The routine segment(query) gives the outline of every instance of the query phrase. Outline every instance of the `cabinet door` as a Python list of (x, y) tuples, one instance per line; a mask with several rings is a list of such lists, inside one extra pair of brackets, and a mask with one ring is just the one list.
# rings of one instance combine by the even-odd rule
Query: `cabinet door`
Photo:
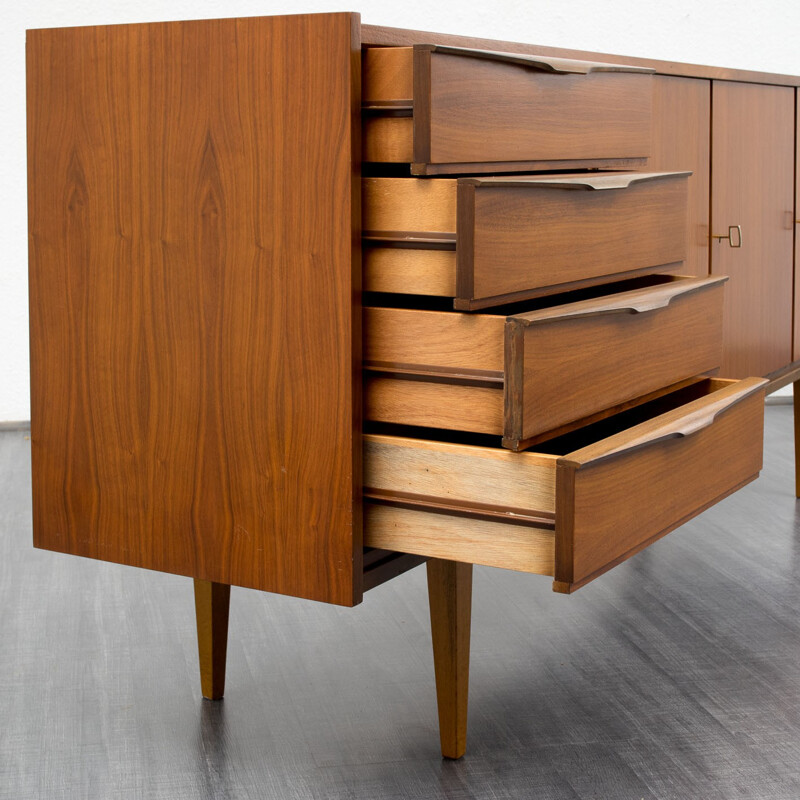
[[(796, 115), (796, 167), (795, 172), (796, 178), (794, 216), (795, 230), (795, 276), (800, 268), (800, 228), (796, 227), (800, 224), (800, 169), (796, 168), (800, 165), (800, 90), (797, 90)], [(796, 278), (794, 282), (795, 290), (795, 302), (793, 354), (793, 360), (800, 359), (800, 282)]]
[[(794, 181), (794, 88), (713, 81), (711, 257), (712, 273), (730, 276), (726, 294), (722, 376), (735, 377), (769, 374), (792, 360), (793, 231)], [(732, 231), (732, 241), (712, 237), (728, 234), (730, 226), (741, 226), (741, 247), (736, 229)]]
[(660, 171), (691, 170), (693, 174), (689, 179), (687, 205), (687, 255), (682, 273), (705, 277), (709, 272), (709, 207), (710, 185), (710, 139), (708, 134), (711, 121), (711, 84), (709, 80), (662, 76), (654, 77), (652, 154), (648, 162), (647, 170)]

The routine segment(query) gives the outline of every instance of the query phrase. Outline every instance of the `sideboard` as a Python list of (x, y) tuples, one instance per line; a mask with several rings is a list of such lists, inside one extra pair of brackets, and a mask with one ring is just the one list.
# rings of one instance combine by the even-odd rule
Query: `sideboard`
[(352, 607), (379, 584), (427, 561), (442, 753), (456, 759), (465, 752), (472, 564), (488, 564), (551, 577), (553, 589), (569, 595), (756, 477), (762, 465), (763, 394), (800, 378), (799, 287), (795, 280), (797, 78), (361, 25), (358, 14), (343, 13), (35, 30), (27, 36), (33, 499), (35, 547), (184, 575), (194, 579), (202, 691), (211, 700), (224, 692), (228, 610), (232, 584)]

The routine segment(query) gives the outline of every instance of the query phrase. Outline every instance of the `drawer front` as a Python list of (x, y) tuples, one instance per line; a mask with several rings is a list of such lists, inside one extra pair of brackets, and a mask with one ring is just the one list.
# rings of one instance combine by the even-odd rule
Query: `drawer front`
[[(709, 379), (630, 412), (550, 442), (543, 452), (512, 453), (493, 447), (375, 435), (365, 435), (365, 542), (367, 546), (554, 575), (554, 590), (567, 593), (576, 590), (758, 476), (762, 458), (764, 380), (753, 378), (738, 382)], [(589, 443), (566, 453), (576, 441)]]
[(567, 593), (574, 591), (755, 478), (762, 467), (764, 391), (746, 392), (767, 382), (757, 378), (729, 384), (718, 391), (634, 429), (559, 459), (557, 474), (557, 520), (555, 590)]
[(725, 279), (679, 279), (662, 285), (510, 317), (505, 327), (505, 418), (504, 445), (513, 449), (525, 448), (543, 434), (586, 419), (697, 376), (715, 372), (721, 364), (724, 289)]
[(612, 413), (653, 393), (665, 393), (671, 386), (717, 369), (721, 361), (724, 278), (675, 278), (666, 282), (512, 316), (372, 307), (364, 308), (365, 368), (374, 376), (366, 382), (366, 418), (378, 421), (503, 435), (503, 445), (516, 451), (563, 430)]
[(457, 235), (457, 308), (472, 309), (541, 294), (542, 290), (634, 272), (683, 261), (686, 254), (686, 209), (688, 172), (544, 179), (467, 179), (459, 181)]
[[(591, 166), (645, 159), (649, 155), (652, 105), (652, 70), (614, 65), (424, 45), (412, 48), (366, 50), (363, 72), (363, 100), (365, 107), (365, 157), (377, 161), (412, 161), (415, 174), (432, 174), (453, 171), (476, 171), (475, 166), (487, 161), (492, 169), (547, 168), (547, 164)], [(375, 114), (391, 114), (375, 126)]]
[[(430, 285), (455, 285), (454, 307), (467, 311), (553, 293), (661, 268), (678, 269), (686, 254), (686, 223), (687, 173), (614, 173), (601, 175), (423, 180), (411, 178), (366, 178), (363, 183), (366, 281), (377, 291), (389, 291), (403, 281), (398, 278), (407, 269), (406, 293), (431, 295)], [(431, 272), (426, 288), (418, 289), (420, 268), (408, 268), (415, 255), (429, 251), (438, 253), (435, 261), (426, 256)], [(383, 262), (375, 261), (379, 252)]]

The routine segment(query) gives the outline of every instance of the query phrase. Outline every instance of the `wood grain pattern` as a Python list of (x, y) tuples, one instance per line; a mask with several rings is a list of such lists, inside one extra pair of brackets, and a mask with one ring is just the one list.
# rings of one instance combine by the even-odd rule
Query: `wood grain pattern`
[(709, 81), (656, 75), (654, 81), (652, 131), (653, 137), (648, 169), (661, 171), (688, 170), (693, 174), (688, 178), (687, 197), (687, 253), (684, 266), (685, 274), (704, 276), (709, 275), (709, 241), (710, 163), (711, 86)]
[(567, 463), (578, 468), (586, 468), (613, 457), (624, 455), (669, 439), (688, 437), (714, 424), (717, 418), (755, 393), (763, 398), (767, 379), (753, 378), (738, 380), (712, 378), (703, 380), (692, 387), (692, 391), (700, 395), (678, 407), (673, 406), (673, 400), (667, 396), (650, 406), (662, 412), (631, 428), (590, 444), (570, 453), (559, 461), (560, 465)]
[[(655, 275), (643, 280), (636, 280), (610, 284), (599, 288), (588, 298), (565, 303), (549, 305), (538, 303), (534, 310), (520, 312), (512, 315), (514, 320), (526, 327), (549, 324), (556, 321), (596, 318), (609, 315), (643, 313), (662, 310), (670, 307), (674, 301), (708, 289), (722, 287), (727, 280), (725, 276), (717, 277), (695, 278), (676, 275)], [(566, 295), (561, 299), (569, 299), (572, 295)]]
[[(667, 271), (681, 271), (686, 253), (686, 175), (665, 173), (623, 189), (582, 190), (572, 185), (587, 178), (565, 175), (555, 185), (549, 177), (439, 179), (403, 178), (367, 178), (363, 180), (364, 232), (393, 234), (392, 247), (403, 255), (380, 254), (392, 264), (393, 286), (403, 281), (401, 270), (407, 271), (407, 293), (417, 293), (416, 276), (422, 268), (414, 262), (415, 254), (424, 251), (414, 239), (430, 234), (456, 234), (456, 306), (464, 310), (536, 296), (570, 284), (575, 286), (663, 267)], [(438, 287), (451, 280), (448, 268), (451, 257), (440, 253), (435, 264), (440, 271), (434, 281)], [(611, 173), (593, 179), (600, 185), (621, 179), (622, 175)], [(374, 257), (370, 252), (383, 250), (377, 245), (368, 249), (367, 262)]]
[(514, 454), (499, 448), (480, 447), (404, 437), (369, 434), (364, 436), (364, 491), (382, 494), (390, 492), (436, 498), (449, 505), (477, 506), (522, 515), (552, 515), (555, 511), (555, 456), (530, 452)]
[(775, 370), (764, 376), (769, 382), (767, 386), (767, 393), (768, 395), (796, 381), (800, 376), (800, 361), (793, 361), (792, 363)]
[(620, 414), (668, 396), (673, 393), (692, 386), (705, 380), (705, 376), (700, 375), (662, 387), (654, 391), (572, 421), (525, 439), (503, 438), (502, 446), (516, 452), (526, 451), (535, 446), (546, 444), (567, 434), (572, 433), (592, 424), (613, 418)]
[[(410, 174), (416, 176), (453, 176), (465, 174), (494, 174), (510, 172), (551, 172), (569, 170), (604, 170), (645, 169), (648, 159), (642, 158), (543, 160), (496, 162), (486, 162), (482, 163), (472, 162), (440, 164), (411, 163), (409, 167)], [(399, 140), (394, 146), (400, 148)]]
[(456, 233), (457, 213), (457, 180), (445, 178), (430, 180), (403, 178), (362, 178), (363, 229), (365, 234), (380, 231)]
[[(415, 84), (414, 111), (414, 161), (420, 163), (498, 162), (646, 157), (650, 153), (651, 75), (599, 72), (582, 75), (544, 73), (511, 63), (474, 58), (447, 52), (417, 50), (415, 54), (415, 71), (428, 69), (430, 96), (420, 93)], [(420, 113), (420, 105), (430, 108), (430, 115)]]
[[(641, 128), (650, 99), (640, 85), (633, 94), (625, 86), (612, 100), (627, 118), (628, 126), (615, 120), (593, 130), (591, 140), (588, 134), (591, 122), (579, 116), (580, 132), (559, 148), (554, 146), (555, 133), (551, 124), (553, 114), (563, 113), (575, 120), (576, 107), (585, 115), (597, 114), (600, 108), (606, 121), (610, 115), (610, 108), (603, 108), (603, 101), (598, 95), (608, 92), (607, 81), (594, 81), (588, 87), (570, 82), (549, 85), (548, 79), (555, 76), (540, 73), (544, 84), (530, 84), (513, 89), (513, 85), (526, 80), (523, 72), (535, 72), (524, 56), (522, 71), (513, 63), (504, 64), (518, 69), (509, 71), (510, 82), (477, 64), (477, 72), (487, 79), (478, 89), (489, 93), (488, 101), (502, 111), (493, 123), (488, 116), (470, 117), (482, 100), (472, 96), (474, 51), (439, 51), (432, 55), (428, 48), (402, 48), (367, 48), (364, 52), (364, 104), (370, 114), (364, 118), (364, 160), (378, 162), (412, 162), (412, 174), (428, 174), (477, 171), (562, 169), (570, 167), (620, 168), (647, 155), (646, 137)], [(457, 131), (449, 130), (446, 135), (469, 139), (470, 157), (460, 159), (456, 156), (440, 161), (430, 158), (430, 147), (437, 134), (435, 126), (452, 115), (450, 103), (454, 103), (463, 123)], [(443, 89), (443, 96), (437, 98), (432, 94), (438, 87), (432, 76), (440, 59), (447, 56), (460, 58), (467, 73), (465, 80)], [(526, 152), (537, 152), (535, 156), (501, 158), (488, 154), (487, 146), (507, 152), (512, 138)], [(509, 108), (515, 102), (520, 103), (521, 114), (527, 114), (532, 102), (539, 102), (544, 107), (530, 112), (530, 119), (519, 121)], [(544, 59), (547, 64), (566, 68), (569, 73), (586, 62)], [(582, 140), (594, 155), (580, 156), (572, 152), (578, 140)], [(502, 53), (487, 54), (495, 65), (515, 60)], [(415, 109), (414, 118), (397, 114), (400, 108)], [(598, 145), (600, 150), (609, 146), (611, 155), (598, 157), (595, 152)], [(535, 120), (532, 140), (523, 128)], [(637, 152), (619, 157), (616, 153), (620, 148)], [(560, 109), (552, 109), (554, 89)], [(615, 146), (597, 139), (617, 139)], [(587, 91), (590, 103), (578, 96)], [(474, 163), (478, 161), (494, 162), (495, 166)], [(391, 116), (375, 116), (382, 109)], [(489, 130), (471, 130), (481, 124)], [(413, 64), (415, 57), (419, 64), (415, 74)], [(642, 107), (636, 105), (637, 99), (645, 101)], [(475, 159), (475, 151), (483, 157)]]
[[(474, 185), (474, 211), (467, 207), (472, 193), (468, 178), (459, 182), (457, 273), (458, 297), (462, 300), (483, 300), (504, 295), (532, 293), (539, 288), (682, 261), (686, 254), (686, 177), (675, 177), (633, 185), (626, 189), (602, 191), (578, 191), (553, 187), (538, 187), (534, 178), (528, 186)], [(472, 239), (472, 248), (460, 246), (465, 236)]]
[(472, 565), (439, 559), (430, 559), (427, 565), (427, 577), (432, 640), (442, 756), (455, 760), (461, 758), (466, 750), (472, 586)]
[[(620, 294), (614, 299), (624, 307), (626, 295), (630, 304), (643, 303), (643, 311), (569, 317), (569, 306), (562, 307), (567, 317), (539, 320), (540, 313), (510, 317), (506, 327), (506, 403), (505, 444), (514, 448), (519, 442), (679, 382), (718, 369), (721, 362), (724, 284), (702, 279), (698, 282), (690, 280)], [(646, 311), (648, 303), (661, 303), (660, 296), (682, 285), (687, 294), (673, 295), (665, 306)], [(573, 304), (590, 312), (592, 306), (602, 308), (600, 299)]]
[(767, 396), (768, 395), (789, 384), (792, 383), (800, 378), (800, 361), (795, 361), (787, 365), (772, 372), (765, 376), (769, 382), (766, 389)]
[(362, 64), (362, 104), (367, 105), (380, 102), (388, 103), (395, 101), (411, 103), (413, 99), (413, 47), (393, 47), (391, 48), (367, 48), (363, 51)]
[(363, 136), (363, 161), (368, 162), (409, 163), (413, 161), (413, 121), (411, 117), (380, 116), (364, 117), (362, 124)]
[(657, 73), (666, 75), (792, 86), (800, 86), (800, 77), (796, 75), (787, 75), (714, 66), (700, 65), (615, 54), (611, 54), (531, 44), (408, 29), (371, 25), (362, 25), (361, 32), (363, 46), (404, 47), (421, 43), (454, 46), (535, 55), (544, 55), (562, 58), (601, 61), (653, 68)]
[(446, 371), (459, 368), (471, 371), (494, 371), (501, 376), (504, 368), (504, 345), (503, 341), (506, 318), (500, 315), (480, 314), (473, 315), (413, 309), (364, 307), (364, 360), (367, 367), (375, 363), (386, 365), (425, 365), (434, 370)]
[(713, 83), (711, 234), (726, 234), (730, 225), (742, 225), (742, 248), (732, 248), (726, 240), (711, 242), (711, 270), (713, 274), (729, 275), (725, 309), (725, 337), (721, 375), (728, 377), (765, 375), (792, 361), (793, 224), (794, 192), (794, 91), (788, 88), (720, 82)]
[(761, 478), (669, 536), (667, 540), (604, 576), (595, 589), (568, 599), (548, 593), (550, 578), (491, 568), (475, 569), (468, 763), (451, 770), (439, 758), (425, 574), (420, 568), (370, 593), (359, 613), (339, 613), (324, 604), (289, 601), (277, 595), (235, 591), (225, 703), (200, 702), (194, 634), (188, 626), (192, 581), (47, 553), (30, 547), (30, 449), (21, 432), (0, 431), (0, 632), (4, 670), (0, 744), (3, 797), (13, 800), (225, 798), (363, 800), (530, 798), (556, 800), (796, 798), (800, 724), (787, 693), (800, 683), (800, 577), (790, 407), (766, 407), (765, 463)]
[[(397, 308), (364, 308), (365, 364), (368, 369), (401, 370), (453, 383), (472, 383), (480, 375), (504, 379), (504, 445), (514, 450), (541, 435), (719, 368), (721, 357), (724, 278), (676, 278), (664, 283), (504, 317), (496, 314), (465, 314)], [(450, 427), (453, 421), (463, 430), (467, 420), (475, 417), (467, 399), (468, 387), (455, 388), (447, 403), (447, 387), (418, 386), (406, 380), (395, 380), (381, 384), (386, 403), (390, 392), (397, 391), (392, 421), (413, 424), (399, 416), (401, 402), (418, 421), (424, 416), (429, 427)], [(368, 416), (375, 412), (375, 394), (368, 388)], [(498, 429), (479, 419), (479, 431), (496, 433)], [(444, 403), (430, 406), (432, 391)]]
[[(663, 438), (658, 431), (671, 419), (692, 431), (693, 416), (719, 396), (742, 391), (738, 383), (709, 382), (711, 394), (601, 442), (559, 459), (557, 471), (556, 546), (555, 590), (565, 592), (575, 590), (756, 477), (761, 468), (763, 428), (763, 387), (749, 393), (705, 426), (686, 435)], [(627, 448), (611, 458), (601, 458), (625, 440)], [(652, 430), (652, 442), (646, 435)]]
[(212, 700), (220, 699), (224, 696), (225, 684), (230, 596), (230, 585), (194, 579), (194, 591), (201, 686), (203, 697)]
[(582, 437), (551, 441), (543, 453), (503, 454), (500, 449), (393, 437), (367, 437), (365, 460), (369, 497), (366, 542), (373, 547), (541, 573), (550, 525), (546, 516), (555, 510), (555, 590), (568, 593), (582, 586), (755, 478), (761, 468), (764, 380), (753, 378), (746, 381), (708, 380), (685, 393), (662, 399), (636, 413), (641, 422), (622, 422), (618, 433), (586, 430)]
[(389, 377), (378, 375), (369, 375), (365, 378), (364, 399), (364, 419), (379, 422), (493, 434), (501, 437), (503, 430), (503, 390), (502, 382), (494, 385), (446, 383), (402, 377)]
[(365, 246), (363, 250), (363, 285), (364, 291), (453, 297), (456, 292), (456, 250), (434, 250), (415, 248)]
[(521, 54), (444, 45), (418, 44), (414, 49), (423, 49), (433, 53), (472, 58), (484, 61), (507, 63), (524, 67), (532, 71), (548, 74), (566, 74), (583, 75), (599, 72), (613, 72), (653, 74), (654, 70), (650, 68), (643, 68), (605, 62), (597, 62), (585, 60), (567, 59), (549, 56)]
[(371, 546), (427, 556), (551, 576), (554, 572), (555, 535), (551, 527), (522, 525), (476, 517), (440, 513), (366, 501), (365, 506), (365, 542)]
[(359, 159), (360, 57), (357, 15), (334, 14), (29, 31), (27, 41), (34, 541), (38, 547), (348, 605), (360, 600), (360, 333), (358, 236), (360, 187), (355, 173)]

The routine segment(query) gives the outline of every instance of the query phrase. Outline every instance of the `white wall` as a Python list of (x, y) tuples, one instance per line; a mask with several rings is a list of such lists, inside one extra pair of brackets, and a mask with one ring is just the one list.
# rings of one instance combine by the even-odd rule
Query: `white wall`
[[(638, 0), (564, 0), (548, 3), (537, 0), (462, 0), (451, 2), (383, 0), (363, 3), (359, 9), (364, 22), (435, 31), (441, 31), (597, 51), (800, 75), (800, 2), (793, 0)], [(27, 304), (27, 257), (25, 200), (24, 31), (28, 28), (320, 11), (347, 10), (343, 4), (321, 0), (270, 2), (249, 0), (31, 0), (4, 0), (0, 32), (0, 109), (0, 142), (3, 158), (0, 168), (0, 212), (3, 223), (0, 280), (0, 421), (29, 419)]]

